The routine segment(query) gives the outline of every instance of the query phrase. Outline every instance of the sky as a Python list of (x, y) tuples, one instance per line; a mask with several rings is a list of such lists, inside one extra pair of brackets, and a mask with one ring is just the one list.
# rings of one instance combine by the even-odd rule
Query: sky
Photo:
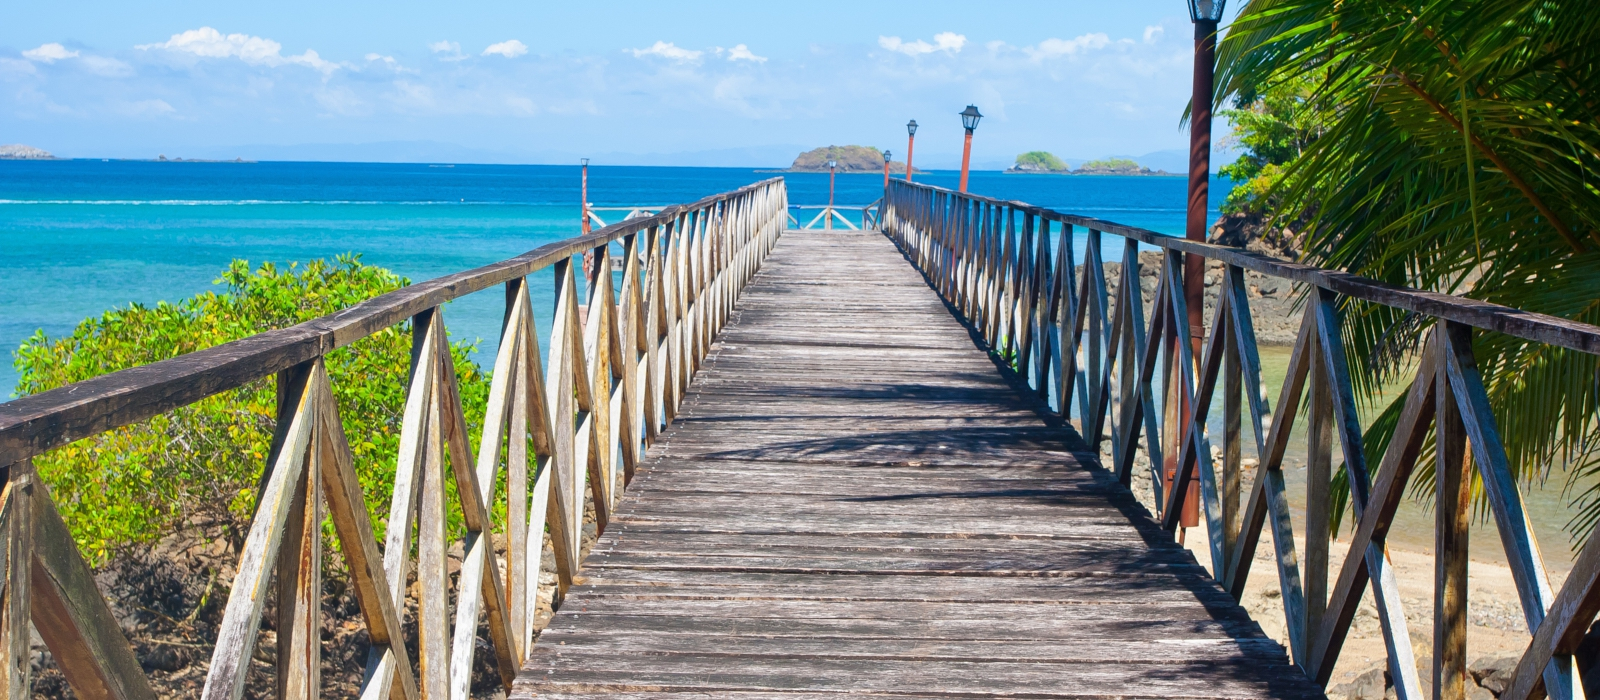
[(782, 166), (802, 147), (855, 144), (905, 151), (907, 119), (918, 120), (916, 165), (951, 168), (959, 162), (962, 134), (958, 112), (971, 102), (985, 115), (975, 134), (973, 159), (977, 167), (1003, 167), (1024, 150), (1047, 150), (1069, 160), (1150, 153), (1157, 165), (1182, 164), (1188, 136), (1179, 121), (1190, 91), (1193, 31), (1183, 0), (1054, 1), (997, 3), (836, 1), (776, 2), (325, 2), (125, 2), (64, 0), (13, 4), (0, 28), (0, 143), (24, 143), (67, 157), (427, 160), (494, 162), (567, 162), (584, 155), (606, 163)]

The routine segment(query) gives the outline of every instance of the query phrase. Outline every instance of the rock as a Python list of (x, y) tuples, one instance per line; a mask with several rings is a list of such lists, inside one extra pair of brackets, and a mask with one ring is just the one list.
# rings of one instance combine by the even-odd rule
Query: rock
[(159, 644), (151, 646), (150, 651), (140, 659), (142, 666), (148, 670), (157, 670), (169, 672), (178, 670), (188, 665), (187, 655), (183, 649), (168, 645)]
[(1485, 688), (1477, 686), (1472, 686), (1467, 689), (1465, 696), (1467, 700), (1495, 700), (1495, 695)]
[(1476, 682), (1481, 686), (1497, 696), (1503, 692), (1512, 680), (1519, 657), (1513, 656), (1501, 656), (1499, 657), (1482, 657), (1469, 664), (1468, 671)]
[(1264, 592), (1264, 597), (1271, 599), (1276, 599), (1281, 597), (1281, 590), (1276, 587), (1269, 587)]
[(1385, 691), (1388, 686), (1386, 669), (1379, 667), (1368, 670), (1357, 677), (1355, 681), (1349, 684), (1350, 688), (1348, 696), (1351, 700), (1381, 700), (1386, 697)]

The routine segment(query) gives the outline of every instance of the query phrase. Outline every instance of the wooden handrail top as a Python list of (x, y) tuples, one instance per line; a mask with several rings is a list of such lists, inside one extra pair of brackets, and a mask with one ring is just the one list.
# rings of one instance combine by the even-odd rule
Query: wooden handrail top
[(669, 206), (655, 214), (622, 221), (586, 235), (555, 241), (513, 258), (414, 284), (319, 318), (165, 360), (104, 375), (0, 404), (0, 466), (12, 464), (52, 448), (114, 428), (128, 425), (266, 377), (366, 337), (451, 300), (536, 272), (557, 262), (655, 226), (667, 224), (683, 213), (695, 211), (781, 182), (781, 178), (771, 178), (728, 192), (709, 196), (692, 203)]
[(1274, 258), (1236, 248), (1201, 242), (1095, 218), (1066, 214), (1020, 201), (996, 199), (924, 184), (892, 180), (893, 186), (908, 187), (1010, 208), (1048, 220), (1079, 226), (1137, 240), (1160, 248), (1196, 254), (1268, 275), (1325, 288), (1343, 295), (1530, 340), (1600, 356), (1600, 327), (1478, 300), (1394, 285), (1353, 274)]

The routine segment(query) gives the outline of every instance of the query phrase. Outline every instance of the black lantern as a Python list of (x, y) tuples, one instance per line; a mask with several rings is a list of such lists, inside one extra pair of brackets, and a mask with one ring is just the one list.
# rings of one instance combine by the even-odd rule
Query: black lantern
[(836, 168), (836, 162), (837, 161), (831, 160), (829, 161), (828, 162), (828, 166), (831, 170), (832, 169)]
[(917, 122), (913, 119), (908, 122), (907, 125), (908, 136), (914, 137), (917, 130), (918, 126)]
[(983, 115), (981, 115), (975, 105), (969, 104), (966, 109), (959, 113), (962, 119), (963, 126), (969, 134), (975, 129)]
[(1202, 21), (1218, 23), (1222, 17), (1226, 0), (1188, 0), (1192, 21), (1197, 23)]
[(892, 158), (892, 152), (887, 150), (883, 151), (883, 157), (886, 163), (891, 162)]

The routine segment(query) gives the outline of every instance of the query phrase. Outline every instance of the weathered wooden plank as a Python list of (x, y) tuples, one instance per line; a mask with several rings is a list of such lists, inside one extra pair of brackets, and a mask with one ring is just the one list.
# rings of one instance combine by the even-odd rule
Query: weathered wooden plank
[(70, 533), (42, 483), (35, 483), (35, 496), (31, 502), (33, 550), (32, 572), (28, 582), (33, 623), (77, 697), (87, 700), (136, 700), (156, 697), (119, 624), (97, 588), (92, 572), (83, 560)]
[(5, 538), (4, 587), (0, 610), (0, 682), (8, 700), (23, 700), (31, 697), (31, 574), (34, 542), (32, 508), (36, 487), (36, 477), (31, 461), (26, 460), (6, 468), (6, 481), (3, 494), (3, 528), (0, 533)]
[[(1554, 600), (1540, 552), (1514, 479), (1472, 351), (1470, 327), (1456, 322), (1446, 322), (1441, 339), (1445, 347), (1442, 371), (1447, 374), (1482, 481), (1484, 493), (1490, 505), (1525, 616), (1528, 629), (1537, 630)], [(1573, 697), (1576, 681), (1571, 657), (1553, 657), (1543, 673), (1546, 693), (1557, 700)]]
[(271, 578), (293, 502), (294, 490), (306, 465), (313, 427), (317, 419), (315, 397), (325, 379), (325, 373), (309, 371), (307, 380), (288, 396), (292, 420), (279, 422), (278, 430), (282, 437), (274, 442), (282, 446), (275, 456), (258, 499), (258, 508), (242, 549), (228, 602), (225, 607), (202, 696), (207, 700), (237, 700), (241, 696)]
[[(1468, 539), (1471, 520), (1471, 476), (1466, 458), (1466, 435), (1459, 409), (1447, 375), (1439, 372), (1436, 376), (1435, 481), (1435, 579), (1433, 667), (1431, 672), (1435, 698), (1454, 699), (1464, 698), (1472, 680), (1467, 675), (1467, 629)], [(1439, 342), (1433, 350), (1442, 352), (1445, 344)]]
[[(277, 565), (277, 678), (277, 697), (296, 700), (310, 700), (318, 696), (320, 687), (321, 617), (322, 512), (319, 474), (326, 449), (320, 414), (326, 407), (319, 394), (312, 397), (319, 420), (313, 428), (308, 465), (301, 472), (295, 484)], [(325, 387), (325, 379), (316, 383)]]
[(1406, 619), (1403, 613), (1396, 580), (1383, 543), (1412, 473), (1432, 419), (1435, 403), (1437, 351), (1430, 345), (1425, 347), (1423, 357), (1403, 405), (1402, 412), (1367, 499), (1351, 498), (1357, 521), (1349, 549), (1330, 597), (1324, 625), (1316, 634), (1307, 666), (1315, 671), (1320, 682), (1327, 683), (1369, 578), (1388, 655), (1415, 669)]
[(335, 528), (352, 585), (365, 620), (371, 649), (361, 694), (363, 700), (390, 698), (397, 700), (415, 700), (419, 693), (403, 638), (403, 630), (398, 611), (402, 603), (399, 593), (390, 587), (384, 560), (378, 549), (365, 508), (365, 501), (332, 393), (324, 393), (320, 399), (323, 410), (321, 415), (323, 436), (320, 477), (330, 519)]

